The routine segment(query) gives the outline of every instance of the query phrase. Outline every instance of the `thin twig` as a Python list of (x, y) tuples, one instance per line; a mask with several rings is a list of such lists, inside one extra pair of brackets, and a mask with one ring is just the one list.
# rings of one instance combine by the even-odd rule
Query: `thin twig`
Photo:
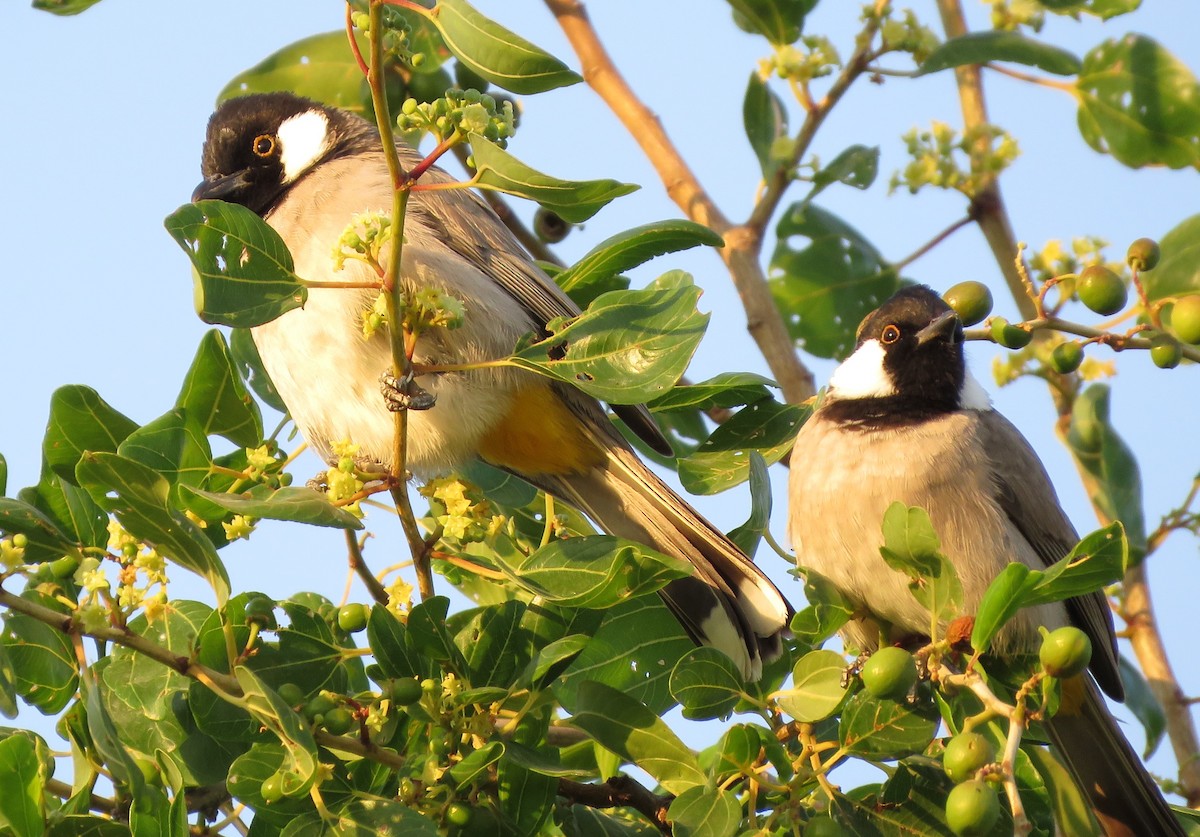
[(360, 543), (354, 531), (348, 529), (344, 531), (349, 555), (349, 564), (351, 568), (358, 576), (374, 600), (378, 603), (385, 606), (389, 603), (390, 597), (382, 584), (370, 570), (365, 561)]

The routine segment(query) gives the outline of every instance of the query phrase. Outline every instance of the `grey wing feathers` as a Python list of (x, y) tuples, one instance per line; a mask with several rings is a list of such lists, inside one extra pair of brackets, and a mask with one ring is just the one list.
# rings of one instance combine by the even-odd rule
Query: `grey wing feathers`
[[(984, 449), (988, 452), (999, 505), (1047, 566), (1065, 557), (1078, 542), (1078, 535), (1063, 511), (1042, 463), (1020, 432), (997, 411), (984, 412), (982, 422)], [(1092, 672), (1104, 692), (1117, 700), (1123, 699), (1123, 690), (1118, 671), (1118, 654), (1111, 612), (1104, 594), (1095, 593), (1069, 599), (1065, 602), (1072, 622), (1087, 634), (1093, 645)], [(997, 451), (1005, 451), (1004, 458), (993, 455)]]

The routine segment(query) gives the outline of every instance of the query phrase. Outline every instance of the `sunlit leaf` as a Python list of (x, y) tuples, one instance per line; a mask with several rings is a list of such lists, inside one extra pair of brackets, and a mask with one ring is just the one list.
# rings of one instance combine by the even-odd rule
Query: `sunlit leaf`
[(996, 61), (1009, 62), (1032, 66), (1056, 75), (1074, 75), (1080, 72), (1082, 65), (1078, 57), (1064, 49), (1029, 38), (1014, 31), (986, 30), (954, 37), (937, 46), (920, 66), (919, 73), (925, 74), (968, 64), (982, 64)]

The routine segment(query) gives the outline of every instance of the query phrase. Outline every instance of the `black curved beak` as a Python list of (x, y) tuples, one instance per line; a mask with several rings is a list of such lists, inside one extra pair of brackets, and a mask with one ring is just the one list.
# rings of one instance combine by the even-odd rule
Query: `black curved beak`
[(211, 199), (222, 200), (232, 200), (251, 186), (245, 171), (224, 175), (217, 175), (207, 179), (198, 185), (192, 193), (192, 202)]
[(929, 324), (916, 333), (918, 345), (922, 345), (937, 338), (947, 338), (951, 344), (957, 342), (957, 333), (959, 322), (958, 315), (953, 311), (947, 311), (936, 318)]

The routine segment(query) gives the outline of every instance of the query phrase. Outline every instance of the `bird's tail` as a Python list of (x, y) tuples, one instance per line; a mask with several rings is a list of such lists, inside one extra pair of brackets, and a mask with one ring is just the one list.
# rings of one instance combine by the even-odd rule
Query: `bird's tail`
[(1186, 834), (1163, 797), (1162, 793), (1119, 728), (1115, 719), (1107, 709), (1097, 687), (1088, 675), (1064, 683), (1062, 707), (1045, 725), (1052, 743), (1087, 797), (1106, 837), (1169, 837)]
[(746, 677), (757, 680), (764, 662), (779, 656), (782, 636), (793, 611), (781, 592), (742, 551), (645, 466), (633, 451), (618, 441), (597, 438), (593, 440), (606, 451), (606, 458), (600, 465), (580, 473), (539, 477), (540, 486), (581, 509), (609, 534), (644, 543), (664, 553), (689, 562), (695, 569), (695, 575), (669, 583), (660, 594), (689, 635), (697, 642), (721, 650), (737, 663)]

